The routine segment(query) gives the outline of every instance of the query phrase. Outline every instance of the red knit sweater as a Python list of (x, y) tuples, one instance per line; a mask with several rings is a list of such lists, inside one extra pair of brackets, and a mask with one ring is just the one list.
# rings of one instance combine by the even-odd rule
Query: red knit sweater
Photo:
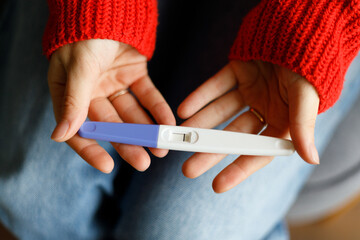
[[(262, 0), (244, 19), (236, 40), (230, 54), (230, 59), (247, 60), (263, 60), (286, 67), (301, 75), (314, 85), (318, 92), (320, 99), (319, 112), (323, 112), (333, 105), (340, 95), (346, 71), (360, 48), (360, 0)], [(58, 48), (68, 43), (82, 40), (95, 38), (112, 39), (132, 45), (142, 54), (150, 59), (154, 50), (157, 19), (156, 0), (48, 0), (50, 12), (49, 20), (44, 36), (43, 43), (44, 53), (48, 57)]]
[(56, 49), (66, 44), (89, 39), (110, 39), (122, 42), (133, 46), (142, 54), (146, 56), (150, 59), (154, 50), (157, 21), (157, 4), (156, 0), (48, 0), (49, 10), (49, 19), (45, 31), (43, 39), (43, 50), (48, 59)]

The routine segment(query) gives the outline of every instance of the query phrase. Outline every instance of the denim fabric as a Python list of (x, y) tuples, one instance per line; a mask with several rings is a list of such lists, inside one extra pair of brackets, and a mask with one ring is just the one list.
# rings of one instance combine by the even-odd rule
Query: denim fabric
[[(103, 174), (89, 166), (66, 145), (52, 142), (49, 137), (55, 125), (46, 80), (48, 63), (41, 53), (41, 39), (46, 20), (47, 12), (45, 1), (10, 0), (6, 6), (1, 24), (0, 52), (2, 57), (0, 61), (0, 110), (1, 114), (0, 155), (0, 221), (21, 239), (97, 239), (101, 238), (174, 240), (185, 239), (288, 239), (283, 219), (313, 167), (303, 162), (297, 155), (278, 158), (235, 188), (223, 194), (215, 194), (211, 188), (211, 181), (216, 174), (237, 156), (230, 156), (208, 172), (194, 180), (185, 178), (181, 172), (181, 166), (191, 153), (171, 151), (165, 159), (153, 159), (150, 169), (143, 173), (134, 171), (116, 155), (108, 144), (103, 144), (116, 158), (116, 169), (110, 174)], [(174, 110), (187, 94), (222, 67), (227, 61), (227, 54), (235, 36), (242, 17), (251, 6), (240, 1), (192, 2), (194, 1), (159, 1), (160, 16), (159, 21), (157, 49), (149, 67), (150, 75)], [(325, 147), (338, 123), (350, 108), (360, 88), (357, 76), (353, 76), (346, 84), (342, 98), (335, 107), (319, 117), (316, 130), (316, 143), (321, 153)], [(206, 8), (200, 3), (207, 3)]]

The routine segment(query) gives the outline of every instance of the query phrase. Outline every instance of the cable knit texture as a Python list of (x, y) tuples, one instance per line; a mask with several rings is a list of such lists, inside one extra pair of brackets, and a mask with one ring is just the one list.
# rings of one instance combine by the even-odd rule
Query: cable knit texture
[(333, 105), (340, 96), (346, 71), (353, 60), (356, 56), (360, 46), (360, 0), (355, 0), (264, 0), (251, 11), (244, 19), (230, 54), (230, 59), (247, 61), (252, 60), (262, 60), (286, 67), (303, 76), (317, 89), (320, 99), (319, 113), (323, 112)]
[(43, 40), (43, 50), (45, 55), (49, 58), (56, 49), (66, 44), (89, 39), (110, 39), (122, 42), (130, 45), (134, 47), (142, 54), (150, 59), (154, 51), (157, 20), (157, 5), (156, 0), (48, 0), (50, 14)]

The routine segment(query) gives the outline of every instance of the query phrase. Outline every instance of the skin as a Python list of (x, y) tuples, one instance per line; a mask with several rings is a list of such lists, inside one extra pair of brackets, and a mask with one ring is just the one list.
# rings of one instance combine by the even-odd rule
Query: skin
[[(235, 115), (246, 106), (251, 106), (263, 116), (267, 123), (267, 127), (261, 135), (283, 138), (291, 138), (298, 153), (305, 161), (311, 164), (319, 164), (319, 158), (314, 142), (314, 130), (319, 104), (319, 97), (314, 87), (304, 78), (288, 69), (270, 63), (259, 61), (244, 62), (240, 61), (231, 61), (229, 64), (195, 90), (182, 102), (177, 111), (179, 116), (187, 120), (182, 124), (185, 126), (211, 128), (226, 121)], [(213, 190), (217, 193), (226, 192), (240, 183), (256, 171), (270, 163), (274, 157), (250, 156), (240, 156), (219, 173), (213, 181)], [(222, 154), (196, 153), (183, 164), (183, 172), (186, 177), (195, 178), (201, 175), (222, 160), (226, 155)], [(248, 111), (238, 117), (227, 126), (225, 130), (257, 134), (264, 126), (254, 114)]]
[[(149, 77), (147, 71), (147, 59), (131, 46), (115, 41), (98, 39), (82, 41), (66, 45), (55, 51), (51, 58), (48, 74), (48, 82), (53, 104), (54, 113), (57, 123), (52, 135), (53, 140), (60, 142), (65, 142), (92, 166), (105, 173), (110, 173), (114, 166), (114, 162), (110, 155), (94, 140), (81, 138), (76, 134), (80, 127), (87, 117), (94, 121), (145, 123), (153, 123), (149, 115), (145, 112), (144, 108), (148, 110), (158, 124), (175, 125), (175, 118), (170, 108)], [(117, 150), (121, 157), (136, 169), (143, 172), (150, 166), (150, 157), (143, 147), (112, 143), (113, 147)], [(120, 90), (129, 88), (133, 94), (128, 93), (117, 97), (112, 101), (107, 98)], [(159, 157), (164, 157), (168, 151), (160, 149), (149, 149), (153, 154)]]
[[(113, 159), (96, 141), (79, 137), (76, 133), (87, 117), (95, 121), (144, 123), (153, 123), (143, 108), (147, 109), (158, 124), (175, 125), (175, 118), (168, 104), (153, 84), (147, 73), (147, 59), (131, 46), (111, 40), (101, 40), (97, 39), (78, 42), (60, 47), (51, 57), (48, 75), (48, 80), (57, 125), (52, 133), (52, 139), (59, 142), (66, 142), (89, 164), (105, 173), (111, 172), (114, 166)], [(184, 126), (211, 128), (233, 117), (245, 106), (250, 106), (257, 110), (266, 120), (268, 126), (262, 135), (292, 139), (296, 150), (305, 161), (311, 164), (319, 164), (319, 158), (314, 143), (314, 129), (319, 103), (319, 98), (314, 87), (301, 76), (285, 68), (273, 64), (260, 61), (243, 62), (239, 61), (232, 61), (187, 97), (178, 108), (178, 115), (186, 120)], [(274, 157), (240, 156), (217, 175), (213, 182), (213, 190), (218, 193), (225, 192), (242, 182), (253, 173), (271, 162)], [(183, 164), (183, 174), (190, 178), (196, 178), (221, 161), (226, 155), (216, 154), (196, 153)], [(139, 171), (145, 171), (150, 165), (150, 157), (143, 147), (112, 143), (114, 147), (123, 159)], [(258, 133), (264, 126), (252, 112), (245, 112), (228, 125), (225, 130), (249, 133)], [(120, 96), (111, 101), (109, 99), (115, 92), (129, 88), (133, 94), (128, 93)], [(157, 157), (164, 157), (168, 151), (160, 149), (149, 149)]]

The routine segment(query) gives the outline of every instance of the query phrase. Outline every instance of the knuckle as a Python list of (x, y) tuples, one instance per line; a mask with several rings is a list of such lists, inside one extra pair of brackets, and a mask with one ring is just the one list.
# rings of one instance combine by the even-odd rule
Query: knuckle
[(217, 116), (221, 119), (226, 119), (230, 117), (228, 111), (226, 111), (229, 106), (226, 106), (226, 103), (221, 103), (223, 104), (214, 104), (214, 110), (216, 114), (216, 116)]
[(95, 147), (96, 147), (97, 144), (93, 143), (94, 144), (87, 145), (83, 147), (78, 150), (78, 154), (83, 158), (85, 159), (89, 154), (90, 153), (92, 152), (92, 148)]
[(301, 122), (295, 121), (294, 123), (290, 122), (290, 123), (294, 128), (303, 129), (313, 129), (315, 128), (316, 118), (315, 116), (314, 118), (301, 119), (303, 120)]
[(137, 113), (137, 106), (133, 104), (131, 104), (129, 105), (123, 109), (120, 113), (121, 116), (128, 116), (133, 115), (136, 111)]
[(250, 174), (249, 173), (244, 167), (242, 164), (237, 161), (235, 161), (233, 162), (235, 169), (236, 167), (237, 175), (243, 180), (249, 177)]
[(64, 109), (71, 109), (73, 111), (77, 111), (77, 112), (81, 111), (85, 109), (85, 107), (81, 106), (77, 98), (71, 95), (67, 95), (64, 97), (63, 104)]
[(147, 98), (152, 99), (152, 97), (157, 95), (160, 92), (153, 86), (150, 86), (146, 87), (143, 91), (143, 95), (147, 100)]
[(108, 115), (104, 115), (101, 121), (110, 122), (119, 122), (119, 119), (117, 115), (113, 114), (106, 114)]
[(154, 103), (152, 107), (151, 108), (151, 112), (160, 113), (165, 113), (167, 109), (167, 104), (164, 102), (161, 101)]
[(78, 106), (76, 98), (70, 95), (66, 95), (64, 98), (64, 107), (77, 108), (77, 104)]

